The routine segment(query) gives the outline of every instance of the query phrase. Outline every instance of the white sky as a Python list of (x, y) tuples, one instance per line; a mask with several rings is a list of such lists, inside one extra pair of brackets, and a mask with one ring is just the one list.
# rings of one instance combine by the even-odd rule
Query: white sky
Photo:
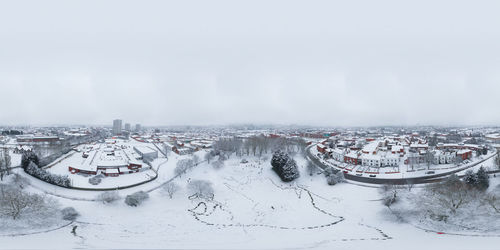
[(441, 125), (500, 124), (500, 25), (500, 1), (167, 1), (0, 1), (0, 124), (112, 124), (112, 119), (121, 118), (126, 122), (154, 125), (256, 123), (324, 125), (399, 125), (432, 124)]

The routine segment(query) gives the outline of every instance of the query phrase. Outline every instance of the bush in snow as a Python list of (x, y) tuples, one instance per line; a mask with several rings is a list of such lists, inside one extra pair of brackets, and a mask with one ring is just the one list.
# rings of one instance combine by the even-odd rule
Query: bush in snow
[(88, 182), (93, 185), (97, 185), (101, 183), (102, 179), (104, 176), (101, 174), (94, 176), (90, 178), (89, 178)]
[(62, 218), (65, 220), (74, 221), (79, 215), (79, 213), (72, 207), (67, 207), (61, 210)]
[(126, 196), (125, 201), (125, 202), (127, 205), (135, 207), (139, 205), (144, 201), (149, 198), (149, 194), (143, 191), (139, 191), (137, 192)]
[(172, 199), (175, 192), (177, 192), (180, 188), (176, 183), (172, 182), (169, 182), (163, 186), (162, 189), (163, 193), (167, 194), (168, 195), (170, 199)]
[(106, 204), (107, 203), (112, 203), (115, 201), (120, 199), (121, 198), (118, 192), (119, 191), (106, 191), (108, 192), (104, 192), (98, 195), (96, 199)]
[(300, 176), (296, 162), (286, 153), (280, 150), (277, 150), (273, 155), (271, 162), (272, 168), (284, 182), (289, 182), (299, 177)]
[(309, 161), (306, 166), (307, 173), (311, 176), (312, 176), (318, 172), (318, 170), (316, 166), (311, 162)]
[(64, 176), (52, 174), (43, 169), (38, 167), (32, 160), (24, 170), (25, 172), (43, 181), (56, 185), (63, 187), (70, 187), (71, 185), (71, 181), (68, 176)]
[(390, 206), (398, 201), (398, 187), (394, 185), (386, 184), (387, 185), (383, 185), (379, 190), (382, 196), (382, 203), (386, 206), (390, 208)]
[(188, 186), (189, 194), (189, 198), (191, 199), (200, 198), (204, 199), (208, 199), (210, 200), (214, 198), (214, 190), (211, 182), (204, 180), (194, 180), (189, 182)]
[(224, 165), (224, 161), (216, 160), (218, 161), (213, 161), (212, 164), (211, 164), (214, 169), (222, 169), (220, 168), (224, 167), (225, 163)]
[(325, 168), (324, 174), (326, 177), (328, 186), (329, 185), (335, 185), (339, 183), (345, 182), (345, 180), (343, 172), (341, 171), (336, 170), (332, 168), (327, 168), (326, 170)]

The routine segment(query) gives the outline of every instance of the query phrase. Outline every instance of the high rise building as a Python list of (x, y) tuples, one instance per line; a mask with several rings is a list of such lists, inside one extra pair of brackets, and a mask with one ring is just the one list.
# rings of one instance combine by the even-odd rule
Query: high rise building
[(130, 123), (125, 123), (125, 131), (131, 132), (129, 131), (131, 131), (131, 127)]
[(141, 129), (141, 125), (140, 124), (136, 124), (135, 129), (138, 133)]
[(116, 135), (117, 135), (121, 134), (122, 130), (122, 120), (118, 119), (114, 119), (116, 120), (113, 120), (113, 134)]

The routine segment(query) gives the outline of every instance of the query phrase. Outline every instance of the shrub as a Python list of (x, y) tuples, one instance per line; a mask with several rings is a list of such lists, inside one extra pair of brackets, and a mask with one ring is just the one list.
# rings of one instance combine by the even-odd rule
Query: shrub
[(112, 203), (115, 201), (120, 199), (120, 196), (118, 192), (116, 191), (109, 191), (101, 193), (97, 196), (97, 200), (102, 202), (106, 204), (107, 203)]
[(74, 221), (79, 215), (79, 213), (72, 207), (67, 207), (61, 210), (62, 218), (65, 220)]
[(142, 204), (142, 202), (149, 198), (149, 194), (143, 191), (139, 191), (137, 192), (126, 196), (125, 201), (125, 202), (127, 205), (135, 207), (141, 204)]
[(224, 165), (224, 161), (216, 160), (218, 161), (213, 161), (211, 164), (214, 169), (222, 169), (220, 168), (224, 167), (225, 163)]
[(335, 185), (339, 183), (345, 182), (345, 180), (343, 172), (341, 171), (336, 170), (332, 168), (327, 168), (326, 170), (325, 168), (324, 174), (326, 177), (328, 186), (329, 185)]
[(25, 172), (41, 180), (58, 186), (65, 187), (70, 187), (71, 185), (71, 181), (68, 176), (64, 176), (53, 174), (50, 173), (43, 169), (38, 167), (32, 160), (24, 170)]
[(98, 175), (94, 176), (90, 178), (88, 179), (90, 180), (88, 180), (90, 184), (95, 185), (97, 185), (101, 183), (102, 179), (103, 178), (105, 177), (101, 174)]
[(398, 187), (393, 185), (387, 184), (380, 188), (380, 192), (382, 196), (382, 202), (385, 206), (390, 207), (390, 206), (398, 201)]

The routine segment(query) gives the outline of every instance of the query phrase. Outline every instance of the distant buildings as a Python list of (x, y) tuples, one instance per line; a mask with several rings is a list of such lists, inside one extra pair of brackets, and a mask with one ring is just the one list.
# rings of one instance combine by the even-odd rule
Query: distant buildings
[(113, 122), (113, 134), (116, 135), (120, 135), (122, 131), (122, 120), (120, 119), (115, 119)]
[(34, 143), (38, 144), (51, 143), (58, 143), (60, 140), (61, 139), (57, 136), (34, 135), (33, 135), (19, 135), (16, 137), (17, 143), (22, 144), (30, 144)]
[(131, 127), (130, 123), (125, 123), (125, 129), (124, 127), (125, 131), (131, 132), (129, 131), (131, 131)]
[(135, 128), (136, 132), (142, 131), (141, 130), (141, 125), (140, 124), (136, 124)]
[(152, 160), (158, 158), (158, 152), (155, 150), (149, 147), (145, 146), (134, 146), (133, 148), (141, 157), (141, 159), (147, 159)]

